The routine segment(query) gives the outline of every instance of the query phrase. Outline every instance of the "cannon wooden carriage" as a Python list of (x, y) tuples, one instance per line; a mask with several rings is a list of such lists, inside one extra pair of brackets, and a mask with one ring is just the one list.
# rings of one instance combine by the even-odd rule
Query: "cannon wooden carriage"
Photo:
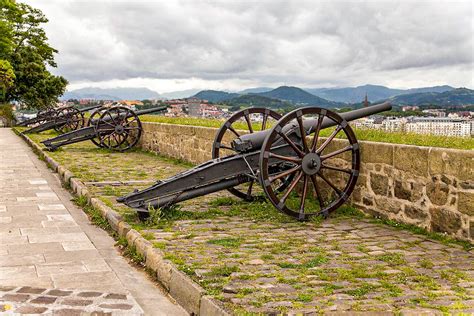
[[(249, 201), (254, 199), (258, 190), (254, 184), (260, 184), (266, 196), (277, 209), (300, 220), (305, 220), (312, 216), (321, 214), (325, 216), (347, 201), (355, 186), (359, 175), (360, 161), (360, 148), (354, 133), (347, 122), (391, 109), (390, 103), (384, 103), (339, 114), (330, 110), (316, 107), (307, 107), (294, 110), (282, 117), (271, 109), (251, 108), (238, 112), (228, 119), (217, 132), (212, 149), (212, 159), (191, 169), (159, 182), (150, 187), (121, 197), (117, 200), (135, 209), (141, 219), (148, 218), (151, 209), (166, 207), (185, 200), (226, 189), (236, 196)], [(331, 128), (328, 135), (321, 137), (321, 130)], [(246, 131), (236, 128), (243, 123), (246, 125)]]
[(83, 113), (102, 107), (100, 105), (96, 105), (79, 109), (72, 106), (68, 106), (45, 110), (38, 112), (35, 118), (18, 123), (19, 126), (29, 126), (34, 125), (33, 127), (23, 132), (24, 133), (37, 133), (53, 129), (62, 134), (81, 128), (86, 124), (86, 119)]
[(102, 148), (106, 148), (117, 151), (125, 151), (135, 146), (138, 142), (142, 133), (142, 126), (139, 117), (141, 115), (164, 111), (168, 107), (157, 107), (143, 110), (135, 111), (123, 106), (114, 106), (112, 107), (102, 107), (94, 111), (89, 118), (87, 126), (63, 134), (53, 138), (42, 141), (48, 150), (53, 151), (64, 145), (90, 140), (97, 146)]

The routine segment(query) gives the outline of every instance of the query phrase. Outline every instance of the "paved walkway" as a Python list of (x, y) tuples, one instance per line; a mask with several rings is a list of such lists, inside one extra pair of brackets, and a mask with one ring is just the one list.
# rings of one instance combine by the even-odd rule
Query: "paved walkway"
[(71, 195), (61, 187), (59, 180), (36, 156), (24, 142), (9, 129), (0, 128), (0, 313), (11, 314), (78, 315), (84, 312), (100, 315), (113, 313), (115, 315), (185, 315), (184, 310), (169, 300), (158, 287), (149, 280), (146, 274), (131, 267), (114, 247), (114, 240), (103, 231), (91, 224), (83, 212), (71, 203)]

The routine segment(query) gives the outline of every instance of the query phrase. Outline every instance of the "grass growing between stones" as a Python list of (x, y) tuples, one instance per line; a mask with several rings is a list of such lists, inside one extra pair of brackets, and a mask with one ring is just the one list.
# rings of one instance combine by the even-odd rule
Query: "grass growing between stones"
[[(160, 209), (152, 210), (150, 218), (145, 222), (140, 222), (135, 212), (116, 202), (116, 197), (148, 186), (158, 179), (168, 177), (189, 167), (179, 162), (138, 151), (126, 153), (115, 153), (95, 148), (93, 144), (80, 143), (52, 153), (53, 158), (70, 170), (82, 181), (86, 183), (90, 192), (120, 213), (124, 218), (157, 248), (162, 250), (167, 258), (205, 289), (206, 293), (223, 302), (228, 310), (237, 314), (294, 313), (336, 311), (392, 311), (397, 313), (405, 309), (421, 307), (445, 312), (466, 311), (474, 308), (473, 299), (474, 255), (466, 250), (468, 246), (413, 227), (365, 217), (362, 213), (350, 206), (341, 207), (327, 219), (318, 218), (302, 223), (279, 212), (261, 197), (250, 203), (237, 200), (224, 191), (182, 203), (168, 210)], [(126, 255), (139, 265), (143, 259), (123, 240), (118, 240)], [(90, 217), (100, 225), (100, 213)], [(84, 200), (77, 199), (79, 206), (87, 207)], [(132, 180), (142, 181), (130, 185), (122, 183)], [(121, 182), (98, 185), (90, 182), (106, 182)], [(48, 136), (33, 135), (36, 141)]]

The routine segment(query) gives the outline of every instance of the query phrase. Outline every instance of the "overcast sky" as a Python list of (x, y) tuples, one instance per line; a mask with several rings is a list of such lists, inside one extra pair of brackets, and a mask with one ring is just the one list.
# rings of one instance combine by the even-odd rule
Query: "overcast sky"
[(474, 33), (473, 6), (471, 1), (294, 1), (215, 1), (177, 0), (155, 1), (71, 0), (26, 0), (29, 4), (42, 10), (51, 21), (45, 26), (50, 42), (61, 53), (57, 56), (58, 68), (53, 71), (67, 78), (70, 83), (69, 90), (86, 86), (107, 87), (123, 86), (128, 87), (144, 86), (162, 92), (189, 89), (220, 89), (235, 90), (259, 86), (276, 87), (280, 85), (311, 87), (355, 86), (368, 83), (385, 85), (396, 88), (406, 88), (446, 84), (473, 88), (474, 50)]

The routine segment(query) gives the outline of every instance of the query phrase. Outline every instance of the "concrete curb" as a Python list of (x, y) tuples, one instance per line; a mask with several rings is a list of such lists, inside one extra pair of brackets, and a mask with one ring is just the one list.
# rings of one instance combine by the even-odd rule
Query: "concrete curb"
[(205, 295), (205, 290), (183, 273), (170, 261), (165, 259), (162, 251), (156, 248), (137, 231), (124, 221), (120, 215), (97, 198), (91, 196), (84, 183), (79, 180), (68, 170), (44, 152), (42, 148), (25, 135), (14, 130), (33, 150), (53, 171), (57, 172), (61, 180), (64, 184), (69, 186), (76, 195), (86, 197), (90, 205), (99, 210), (101, 214), (109, 223), (113, 230), (117, 233), (119, 237), (125, 238), (130, 246), (134, 246), (139, 254), (143, 256), (147, 269), (153, 272), (153, 276), (160, 282), (165, 290), (188, 312), (192, 315), (215, 316), (226, 316), (230, 314), (221, 307), (218, 302), (210, 297)]

